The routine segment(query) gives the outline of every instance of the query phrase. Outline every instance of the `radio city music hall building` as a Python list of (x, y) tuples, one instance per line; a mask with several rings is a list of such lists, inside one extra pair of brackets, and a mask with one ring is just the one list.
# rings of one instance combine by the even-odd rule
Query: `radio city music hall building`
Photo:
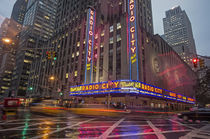
[[(56, 75), (61, 80), (67, 91), (63, 98), (70, 98), (75, 97), (83, 99), (87, 103), (107, 103), (108, 101), (114, 103), (123, 103), (130, 107), (148, 107), (163, 108), (168, 106), (172, 109), (183, 109), (188, 106), (195, 103), (194, 96), (195, 91), (194, 86), (197, 78), (195, 73), (191, 69), (165, 41), (158, 35), (153, 35), (153, 28), (151, 4), (151, 0), (118, 0), (114, 1), (96, 0), (91, 3), (81, 5), (80, 1), (73, 3), (76, 5), (80, 5), (83, 10), (79, 10), (75, 7), (75, 12), (67, 13), (69, 18), (65, 18), (68, 24), (64, 24), (60, 18), (57, 24), (57, 32), (50, 44), (58, 54), (58, 59), (52, 68), (48, 69), (52, 75)], [(65, 7), (69, 8), (68, 3), (64, 4), (65, 1), (60, 1), (61, 12), (58, 10), (59, 17), (64, 19), (65, 15), (62, 11)], [(54, 89), (59, 88), (59, 84), (55, 82), (52, 85)], [(87, 9), (87, 5), (92, 5)]]

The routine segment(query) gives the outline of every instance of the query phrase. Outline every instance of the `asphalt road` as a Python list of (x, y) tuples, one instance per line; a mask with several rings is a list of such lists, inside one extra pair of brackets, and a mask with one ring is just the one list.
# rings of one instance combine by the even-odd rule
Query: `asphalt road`
[(22, 108), (18, 115), (9, 117), (5, 120), (0, 120), (0, 139), (37, 139), (41, 138), (46, 139), (55, 139), (60, 138), (64, 139), (71, 138), (75, 139), (80, 138), (102, 139), (111, 138), (118, 139), (122, 138), (135, 139), (179, 139), (177, 138), (186, 139), (190, 138), (197, 139), (210, 139), (210, 124), (204, 122), (200, 123), (194, 123), (188, 122), (186, 123), (180, 120), (176, 116), (156, 115), (143, 115), (145, 114), (133, 115), (131, 114), (114, 117), (96, 116), (81, 116), (73, 114), (69, 112), (65, 112), (65, 114), (57, 115), (51, 115), (53, 116), (37, 113), (32, 113), (27, 109), (23, 110)]

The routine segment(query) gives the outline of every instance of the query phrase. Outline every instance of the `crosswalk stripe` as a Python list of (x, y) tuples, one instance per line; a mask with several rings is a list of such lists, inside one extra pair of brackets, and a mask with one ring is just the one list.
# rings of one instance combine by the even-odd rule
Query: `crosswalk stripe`
[(107, 138), (112, 131), (123, 121), (126, 119), (124, 118), (121, 119), (115, 123), (102, 134), (99, 138), (100, 139), (107, 139)]

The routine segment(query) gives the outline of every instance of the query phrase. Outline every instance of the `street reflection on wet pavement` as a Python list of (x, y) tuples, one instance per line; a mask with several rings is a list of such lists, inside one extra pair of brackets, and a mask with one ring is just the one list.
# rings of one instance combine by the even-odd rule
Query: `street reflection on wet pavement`
[(130, 115), (114, 117), (96, 116), (81, 116), (73, 114), (67, 112), (61, 115), (56, 115), (49, 116), (40, 114), (32, 113), (28, 110), (21, 112), (13, 119), (9, 118), (6, 120), (1, 120), (0, 125), (0, 138), (3, 139), (37, 139), (41, 138), (43, 139), (66, 138), (105, 138), (110, 138), (119, 139), (124, 138), (145, 139), (170, 138), (168, 139), (185, 138), (210, 138), (210, 125), (204, 122), (198, 123), (194, 123), (190, 122), (186, 123), (180, 120), (176, 116), (152, 115), (142, 115), (136, 116)]

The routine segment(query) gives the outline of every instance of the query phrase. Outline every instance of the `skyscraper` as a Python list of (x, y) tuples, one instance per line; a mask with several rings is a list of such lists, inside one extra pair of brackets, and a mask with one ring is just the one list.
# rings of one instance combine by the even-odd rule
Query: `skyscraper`
[[(15, 63), (15, 54), (17, 39), (18, 34), (21, 30), (21, 25), (13, 20), (14, 19), (9, 19), (7, 17), (1, 25), (0, 32), (0, 71), (0, 94), (8, 95), (11, 86), (12, 74)], [(7, 43), (6, 43), (2, 40), (8, 39), (11, 41)]]
[[(12, 90), (16, 91), (17, 96), (25, 96), (26, 90), (27, 92), (28, 82), (29, 76), (32, 71), (33, 73), (33, 69), (31, 69), (31, 66), (34, 61), (40, 59), (43, 49), (41, 48), (45, 47), (48, 40), (50, 38), (53, 36), (53, 30), (55, 22), (55, 18), (57, 5), (57, 0), (29, 0), (28, 3), (23, 25), (24, 25), (24, 29), (22, 31), (20, 35), (20, 39), (18, 47), (18, 51), (16, 57), (16, 63), (15, 70), (13, 74), (13, 82), (12, 80), (13, 85), (11, 86), (13, 86)], [(38, 62), (36, 62), (38, 65), (35, 66), (39, 66), (39, 65)], [(34, 76), (31, 78), (35, 78)], [(37, 83), (36, 86), (38, 85)]]
[(180, 55), (182, 59), (192, 67), (193, 67), (192, 60), (193, 58), (197, 57), (196, 54), (196, 49), (195, 42), (193, 36), (192, 28), (191, 23), (185, 11), (180, 8), (182, 7), (178, 6), (166, 11), (166, 16), (167, 17), (163, 18), (164, 31), (164, 35), (165, 39), (172, 48)]
[[(73, 0), (69, 1), (63, 0), (59, 0), (58, 5), (55, 30), (56, 32), (49, 42), (48, 47), (53, 48), (58, 55), (56, 61), (44, 59), (48, 61), (43, 69), (47, 76), (39, 76), (40, 83), (42, 83), (42, 89), (46, 88), (51, 97), (59, 98), (59, 90), (64, 92), (64, 98), (82, 96), (85, 102), (95, 103), (109, 103), (108, 100), (118, 103), (125, 103), (130, 106), (138, 105), (158, 108), (167, 106), (176, 107), (173, 100), (178, 101), (177, 96), (180, 102), (194, 103), (192, 97), (194, 92), (192, 87), (195, 83), (196, 79), (196, 75), (191, 69), (159, 35), (153, 35), (152, 17), (151, 4), (151, 0), (88, 0)], [(34, 90), (33, 94), (36, 96), (38, 92)], [(50, 76), (53, 76), (52, 80), (48, 80)], [(111, 99), (106, 95), (110, 93)], [(179, 92), (180, 94), (173, 92)]]
[(11, 20), (12, 19), (18, 23), (22, 25), (24, 20), (24, 17), (26, 12), (28, 0), (17, 0), (14, 5), (13, 8), (11, 16)]

